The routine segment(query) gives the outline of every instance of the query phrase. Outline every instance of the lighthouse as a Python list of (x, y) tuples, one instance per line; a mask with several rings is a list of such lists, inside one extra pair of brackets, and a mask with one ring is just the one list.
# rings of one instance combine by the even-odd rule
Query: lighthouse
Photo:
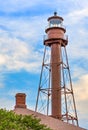
[(41, 71), (37, 97), (35, 111), (39, 111), (40, 110), (45, 112), (47, 116), (52, 116), (52, 117), (78, 126), (78, 119), (76, 109), (75, 101), (72, 84), (70, 72), (70, 68), (69, 67), (67, 54), (66, 47), (68, 43), (68, 37), (66, 34), (66, 29), (64, 25), (63, 24), (64, 19), (56, 14), (58, 13), (54, 11), (54, 15), (48, 18), (48, 25), (46, 29), (45, 30), (46, 35), (44, 38), (44, 46), (45, 46), (43, 58), (42, 67)]

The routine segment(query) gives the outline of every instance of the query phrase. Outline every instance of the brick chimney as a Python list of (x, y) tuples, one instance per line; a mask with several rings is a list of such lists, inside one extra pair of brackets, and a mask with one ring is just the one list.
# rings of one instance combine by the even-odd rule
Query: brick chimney
[(24, 93), (17, 93), (15, 97), (16, 97), (16, 103), (15, 108), (26, 108), (27, 107), (26, 104), (26, 94)]

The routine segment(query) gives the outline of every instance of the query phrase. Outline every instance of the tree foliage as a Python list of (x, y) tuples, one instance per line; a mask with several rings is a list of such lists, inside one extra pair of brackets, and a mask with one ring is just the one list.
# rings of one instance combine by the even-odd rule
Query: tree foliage
[(23, 115), (25, 116), (21, 115), (18, 115), (11, 111), (7, 111), (7, 110), (0, 109), (0, 130), (49, 130), (51, 129), (46, 126), (42, 124), (40, 124), (40, 119), (38, 119), (31, 115)]

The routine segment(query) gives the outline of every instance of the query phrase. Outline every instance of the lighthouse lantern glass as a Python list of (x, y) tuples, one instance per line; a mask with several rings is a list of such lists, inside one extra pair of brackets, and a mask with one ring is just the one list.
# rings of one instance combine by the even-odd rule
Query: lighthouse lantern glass
[(60, 19), (51, 19), (49, 22), (49, 26), (52, 27), (58, 27), (62, 25), (62, 20)]

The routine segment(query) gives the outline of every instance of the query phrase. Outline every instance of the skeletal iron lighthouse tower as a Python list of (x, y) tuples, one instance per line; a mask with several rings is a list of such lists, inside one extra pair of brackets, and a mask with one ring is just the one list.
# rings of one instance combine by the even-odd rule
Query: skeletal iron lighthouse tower
[(63, 25), (63, 18), (59, 16), (58, 17), (56, 12), (55, 11), (54, 16), (48, 18), (48, 26), (45, 31), (46, 32), (46, 36), (44, 38), (44, 42), (45, 48), (44, 53), (42, 66), (40, 78), (38, 93), (37, 98), (35, 111), (41, 112), (44, 114), (49, 115), (60, 120), (73, 124), (78, 126), (78, 120), (77, 115), (76, 108), (73, 91), (70, 73), (67, 55), (66, 48), (67, 43), (68, 45), (68, 38), (66, 34), (65, 35), (66, 29)]

